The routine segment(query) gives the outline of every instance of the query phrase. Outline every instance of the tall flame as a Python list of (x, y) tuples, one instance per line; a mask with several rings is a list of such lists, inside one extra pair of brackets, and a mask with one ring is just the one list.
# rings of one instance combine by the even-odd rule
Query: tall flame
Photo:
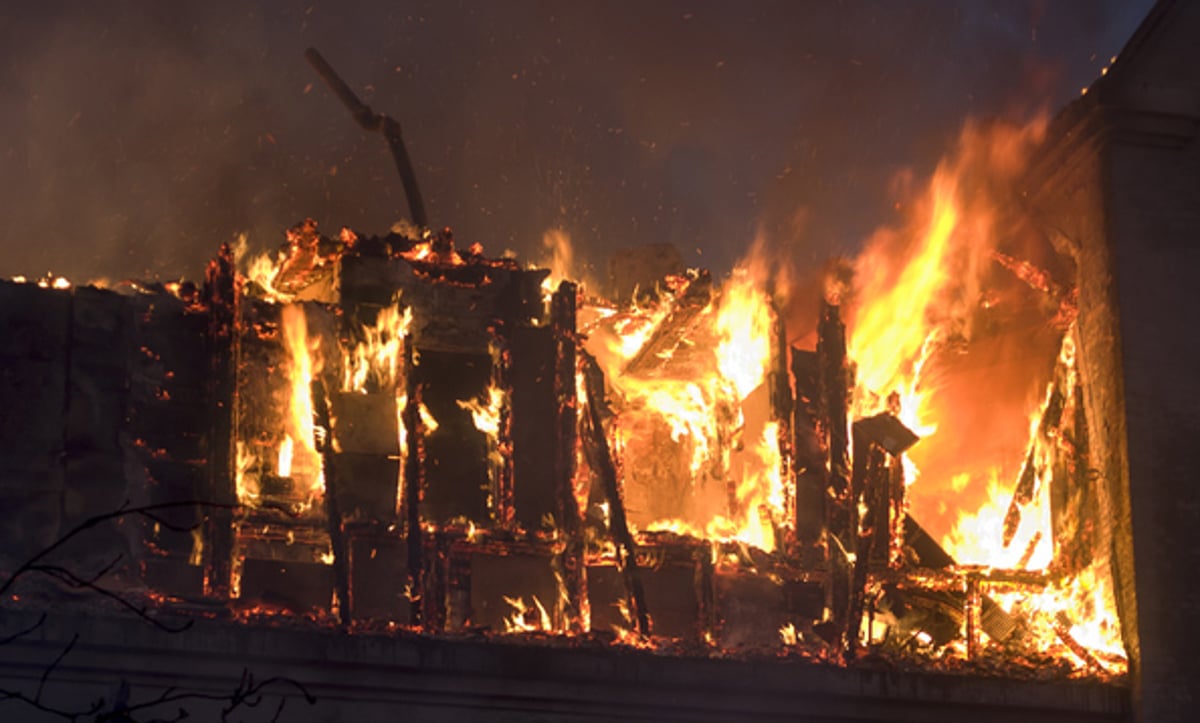
[[(899, 394), (903, 420), (923, 437), (909, 468), (921, 476), (908, 490), (912, 512), (958, 562), (999, 568), (1052, 569), (1054, 534), (1050, 505), (1053, 441), (1040, 423), (1050, 403), (1051, 391), (1039, 396), (1034, 390), (1048, 381), (1050, 369), (1040, 351), (1056, 335), (1045, 317), (1021, 326), (1015, 313), (981, 332), (975, 327), (993, 300), (986, 285), (992, 260), (1009, 258), (998, 250), (1002, 239), (1011, 244), (999, 189), (1016, 178), (1031, 150), (1044, 134), (1045, 122), (1040, 119), (1022, 128), (967, 123), (955, 153), (939, 164), (924, 194), (910, 205), (907, 227), (877, 231), (853, 265), (854, 289), (843, 301), (848, 308), (849, 356), (856, 365), (855, 417), (878, 412), (889, 394)], [(1043, 590), (991, 591), (993, 599), (1030, 621), (1036, 643), (1042, 649), (1067, 648), (1084, 665), (1124, 670), (1124, 657), (1104, 552), (1098, 551), (1090, 567), (1056, 579)], [(1069, 391), (1075, 388), (1073, 347), (1069, 333), (1061, 343), (1059, 382)], [(1015, 481), (1025, 459), (1025, 488), (1018, 502), (1014, 502)]]
[(307, 482), (310, 497), (320, 497), (324, 492), (324, 479), (320, 455), (316, 449), (313, 400), (311, 394), (311, 383), (315, 375), (320, 373), (319, 339), (309, 339), (304, 308), (302, 304), (286, 304), (281, 306), (281, 322), (284, 344), (289, 360), (287, 371), (290, 392), (285, 423), (285, 437), (280, 450), (280, 473), (285, 460), (283, 452), (285, 448), (291, 449), (287, 472), (300, 483)]

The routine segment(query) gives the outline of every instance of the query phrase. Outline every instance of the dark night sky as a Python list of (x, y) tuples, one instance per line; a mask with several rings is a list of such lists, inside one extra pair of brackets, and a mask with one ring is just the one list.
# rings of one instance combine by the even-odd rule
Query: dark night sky
[(557, 225), (569, 231), (586, 257), (601, 264), (608, 249), (661, 240), (676, 242), (688, 262), (724, 270), (740, 256), (760, 226), (805, 264), (854, 248), (889, 215), (888, 183), (902, 170), (929, 171), (968, 115), (1024, 117), (1040, 108), (1055, 109), (1077, 95), (1121, 47), (1151, 6), (1151, 0), (824, 2), (385, 2), (381, 0), (177, 3), (118, 0), (111, 2), (4, 3), (0, 10), (0, 233), (0, 275), (60, 273), (79, 281), (97, 277), (197, 277), (218, 243), (246, 230), (255, 249), (273, 247), (290, 224), (311, 215), (331, 234), (342, 225), (379, 233), (406, 213), (399, 182), (381, 137), (361, 132), (301, 57), (305, 47), (316, 45), (369, 104), (402, 120), (433, 223), (453, 225), (460, 239), (536, 257), (543, 231)]

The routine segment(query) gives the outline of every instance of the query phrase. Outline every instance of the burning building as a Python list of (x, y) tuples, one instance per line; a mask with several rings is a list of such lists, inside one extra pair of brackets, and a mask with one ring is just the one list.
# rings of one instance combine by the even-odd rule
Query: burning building
[(1160, 3), (1103, 78), (1055, 118), (1017, 127), (971, 125), (912, 206), (905, 226), (878, 233), (857, 260), (823, 272), (814, 316), (796, 312), (803, 286), (779, 277), (761, 248), (723, 281), (697, 270), (670, 274), (629, 298), (603, 299), (563, 268), (533, 268), (429, 229), (397, 125), (362, 105), (317, 55), (309, 56), (362, 125), (383, 131), (402, 171), (415, 224), (380, 235), (297, 224), (280, 251), (252, 260), (222, 246), (202, 283), (73, 286), (64, 280), (3, 282), (3, 471), (6, 636), (0, 679), (11, 704), (51, 720), (99, 704), (125, 715), (159, 713), (185, 699), (196, 710), (246, 709), (272, 698), (298, 716), (469, 718), (487, 707), (513, 716), (708, 719), (795, 716), (824, 720), (1012, 720), (1183, 720), (1191, 706), (1189, 638), (1196, 513), (1183, 471), (1196, 420), (1189, 365), (1197, 353), (1179, 323), (1194, 295), (1182, 278), (1195, 232), (1197, 78), (1189, 33), (1200, 25), (1193, 5)]

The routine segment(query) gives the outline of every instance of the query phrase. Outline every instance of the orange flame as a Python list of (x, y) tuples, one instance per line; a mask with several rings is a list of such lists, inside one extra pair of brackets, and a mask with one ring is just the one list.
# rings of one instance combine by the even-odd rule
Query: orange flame
[[(763, 286), (765, 266), (753, 259), (739, 266), (714, 300), (694, 315), (678, 344), (650, 361), (653, 371), (630, 372), (626, 366), (658, 332), (680, 303), (674, 296), (649, 308), (636, 308), (610, 314), (598, 322), (605, 331), (589, 340), (622, 404), (616, 430), (617, 448), (626, 456), (626, 469), (660, 469), (664, 458), (678, 461), (688, 472), (686, 500), (663, 500), (662, 490), (647, 489), (645, 493), (676, 510), (670, 515), (634, 513), (634, 524), (651, 531), (666, 530), (723, 540), (738, 540), (769, 551), (777, 547), (776, 529), (784, 519), (784, 497), (777, 425), (770, 421), (770, 409), (764, 387), (772, 352), (771, 325), (775, 315)], [(661, 484), (663, 471), (642, 482), (627, 480), (627, 487)], [(664, 439), (648, 443), (646, 429), (663, 429)]]
[[(1044, 384), (1049, 370), (1026, 328), (989, 329), (990, 339), (977, 339), (975, 324), (990, 301), (984, 290), (989, 264), (1008, 257), (997, 248), (1004, 237), (1003, 200), (994, 191), (1017, 176), (1030, 151), (1043, 135), (1045, 122), (1040, 119), (1022, 128), (967, 124), (956, 153), (939, 164), (924, 195), (911, 208), (909, 227), (877, 231), (854, 264), (855, 290), (848, 302), (849, 355), (856, 364), (855, 417), (875, 413), (890, 393), (899, 394), (903, 421), (924, 438), (913, 451), (912, 472), (923, 471), (919, 482), (909, 475), (911, 509), (959, 563), (1002, 568), (1052, 569), (1054, 534), (1049, 499), (1052, 474), (1047, 440), (1039, 440), (1039, 424), (1050, 398), (1049, 392), (1020, 411), (1009, 400), (1024, 397), (1032, 383)], [(1057, 579), (1043, 590), (995, 590), (988, 593), (1006, 608), (1029, 619), (1037, 648), (1044, 650), (1074, 649), (1064, 643), (1065, 635), (1099, 659), (1110, 673), (1124, 670), (1125, 663), (1106, 564), (1102, 557), (1074, 576)], [(958, 361), (979, 343), (986, 343), (994, 356), (984, 366), (989, 374), (972, 388), (949, 385)], [(1005, 545), (1005, 522), (1014, 493), (1015, 472), (1032, 449), (1032, 494), (1020, 504), (1019, 524)], [(1069, 334), (1061, 345), (1060, 366), (1066, 368), (1066, 388), (1074, 388), (1073, 345)], [(1027, 437), (988, 433), (1003, 426), (1022, 428), (1029, 419)], [(999, 352), (1010, 346), (1016, 350), (1000, 358)], [(1052, 326), (1041, 318), (1041, 329)], [(1022, 268), (1022, 280), (1032, 273)]]
[[(287, 374), (290, 385), (290, 394), (285, 425), (285, 437), (280, 450), (280, 476), (289, 476), (302, 483), (307, 483), (310, 501), (324, 494), (324, 479), (320, 455), (315, 448), (314, 411), (310, 385), (315, 375), (320, 373), (319, 339), (308, 336), (304, 306), (297, 304), (286, 304), (281, 307), (281, 323), (285, 348), (290, 359)], [(284, 449), (292, 450), (285, 461)], [(283, 470), (282, 465), (286, 460), (288, 469)]]

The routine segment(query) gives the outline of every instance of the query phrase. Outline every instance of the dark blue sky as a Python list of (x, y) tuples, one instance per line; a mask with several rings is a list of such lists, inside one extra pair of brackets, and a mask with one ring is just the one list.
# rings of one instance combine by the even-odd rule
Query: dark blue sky
[(674, 241), (690, 263), (726, 270), (762, 225), (803, 264), (853, 250), (875, 226), (889, 219), (888, 183), (903, 169), (928, 172), (968, 115), (1022, 117), (1041, 107), (1055, 109), (1077, 95), (1121, 47), (1153, 3), (1149, 0), (825, 2), (485, 2), (282, 1), (178, 3), (119, 0), (112, 2), (5, 3), (0, 9), (0, 221), (0, 276), (57, 272), (79, 280), (102, 276), (198, 276), (218, 243), (247, 230), (254, 248), (274, 247), (286, 226), (311, 215), (330, 233), (342, 225), (381, 233), (407, 209), (382, 138), (361, 132), (301, 58), (305, 47), (315, 45), (370, 104), (402, 120), (434, 224), (454, 226), (460, 239), (534, 256), (544, 229), (560, 225), (572, 234), (585, 257), (602, 264), (607, 249), (655, 241)]

